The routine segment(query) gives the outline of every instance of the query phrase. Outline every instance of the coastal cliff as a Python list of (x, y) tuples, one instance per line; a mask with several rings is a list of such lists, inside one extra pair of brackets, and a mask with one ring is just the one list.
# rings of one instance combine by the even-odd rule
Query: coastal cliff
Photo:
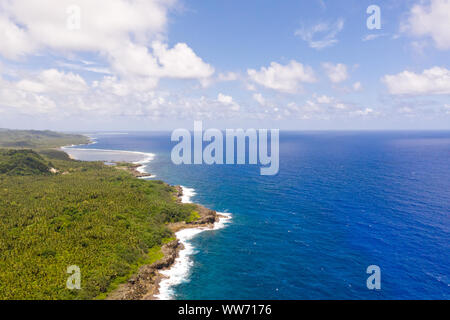
[[(184, 248), (183, 244), (177, 239), (164, 244), (161, 248), (161, 252), (164, 254), (163, 258), (149, 265), (145, 265), (140, 268), (136, 275), (132, 276), (126, 283), (120, 285), (118, 288), (108, 295), (107, 300), (155, 300), (156, 296), (159, 292), (159, 285), (161, 281), (165, 276), (159, 272), (171, 268), (179, 255), (180, 250)], [(198, 216), (192, 221), (186, 221), (171, 223), (168, 226), (171, 231), (175, 233), (181, 230), (193, 228), (212, 229), (221, 216), (214, 211), (200, 205), (196, 205)], [(183, 190), (180, 186), (176, 186), (176, 195), (180, 204), (183, 194)]]

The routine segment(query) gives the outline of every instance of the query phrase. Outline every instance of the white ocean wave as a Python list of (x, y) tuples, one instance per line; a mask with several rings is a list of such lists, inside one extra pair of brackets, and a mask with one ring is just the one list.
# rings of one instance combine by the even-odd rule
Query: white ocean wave
[[(232, 215), (229, 213), (218, 212), (219, 216), (219, 221), (215, 223), (213, 228), (194, 228), (184, 229), (176, 233), (176, 237), (184, 247), (184, 249), (179, 251), (179, 255), (169, 270), (160, 271), (166, 278), (160, 281), (159, 294), (154, 297), (160, 300), (169, 300), (173, 299), (175, 293), (173, 287), (189, 280), (190, 270), (193, 265), (191, 257), (195, 252), (195, 247), (189, 242), (198, 234), (205, 231), (218, 230), (224, 228), (227, 224), (231, 222)], [(182, 203), (191, 203), (191, 198), (196, 194), (194, 189), (181, 186), (183, 190)]]
[(181, 202), (184, 203), (192, 203), (191, 198), (195, 196), (196, 194), (195, 189), (186, 187), (185, 186), (181, 186), (182, 190), (183, 190), (183, 194), (181, 198)]

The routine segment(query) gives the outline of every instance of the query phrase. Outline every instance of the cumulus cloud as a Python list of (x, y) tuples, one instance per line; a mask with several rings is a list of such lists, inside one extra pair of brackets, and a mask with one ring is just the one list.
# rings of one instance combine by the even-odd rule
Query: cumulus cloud
[(295, 118), (302, 119), (328, 119), (343, 117), (353, 117), (357, 116), (361, 117), (378, 116), (380, 113), (371, 108), (361, 108), (360, 104), (348, 101), (342, 101), (335, 97), (314, 94), (313, 96), (302, 103), (294, 102), (289, 103), (281, 109), (280, 113), (283, 117), (291, 119)]
[[(95, 72), (97, 77), (90, 85), (78, 74), (51, 69), (35, 73), (26, 71), (16, 72), (7, 80), (0, 78), (0, 110), (14, 110), (22, 114), (56, 114), (60, 116), (79, 114), (89, 110), (89, 115), (149, 115), (156, 117), (165, 112), (170, 113), (167, 109), (171, 102), (153, 91), (161, 78), (190, 79), (205, 81), (214, 74), (214, 68), (203, 60), (185, 43), (178, 43), (170, 47), (165, 43), (168, 12), (176, 6), (177, 0), (76, 0), (42, 0), (36, 1), (24, 0), (0, 1), (0, 55), (7, 59), (25, 61), (30, 55), (43, 55), (54, 58), (54, 65), (65, 69)], [(77, 57), (87, 54), (102, 63), (87, 61)], [(177, 101), (176, 95), (172, 95), (172, 101)], [(70, 25), (78, 20), (80, 25)]]
[[(209, 99), (205, 97), (186, 97), (175, 92), (148, 89), (152, 85), (135, 79), (121, 79), (115, 76), (105, 76), (89, 85), (82, 77), (76, 74), (50, 69), (37, 74), (28, 74), (21, 80), (6, 80), (0, 77), (0, 113), (5, 114), (42, 116), (48, 119), (64, 119), (68, 117), (83, 117), (87, 118), (98, 117), (104, 119), (120, 117), (137, 117), (154, 120), (165, 119), (227, 119), (235, 115), (241, 109), (238, 103), (229, 95), (221, 93), (215, 99)], [(72, 87), (69, 91), (68, 86)]]
[(246, 70), (251, 80), (258, 84), (271, 89), (283, 92), (292, 93), (299, 92), (302, 88), (301, 83), (311, 83), (316, 82), (316, 78), (313, 69), (293, 60), (288, 65), (284, 65), (274, 62), (271, 63), (269, 67), (262, 67), (259, 71), (252, 69)]
[(295, 31), (295, 35), (300, 37), (300, 38), (308, 43), (309, 47), (316, 49), (321, 49), (335, 45), (338, 41), (335, 37), (344, 29), (344, 20), (341, 18), (332, 24), (328, 23), (320, 23), (308, 28), (304, 27)]
[(17, 113), (22, 113), (32, 115), (51, 112), (55, 110), (56, 104), (52, 99), (43, 94), (36, 92), (36, 88), (28, 91), (26, 87), (22, 89), (16, 83), (4, 80), (5, 79), (0, 78), (0, 110), (4, 113), (6, 109), (10, 109)]
[(327, 95), (321, 95), (323, 96), (318, 96), (316, 97), (316, 101), (321, 104), (328, 104), (334, 101), (334, 98), (326, 96)]
[(220, 82), (224, 82), (237, 81), (240, 77), (238, 73), (232, 72), (227, 72), (223, 73), (219, 73), (217, 76), (213, 77), (209, 77), (200, 79), (200, 82), (203, 88), (206, 88), (212, 85)]
[(93, 82), (92, 87), (94, 89), (101, 90), (120, 97), (125, 97), (134, 93), (138, 94), (142, 94), (156, 87), (157, 84), (157, 80), (153, 78), (145, 78), (141, 79), (131, 78), (120, 79), (115, 76), (106, 76), (102, 79)]
[(218, 81), (236, 81), (239, 77), (239, 75), (237, 73), (233, 72), (228, 72), (226, 73), (220, 73), (217, 78)]
[(158, 60), (158, 61), (161, 66), (161, 76), (184, 79), (189, 78), (209, 78), (214, 72), (214, 68), (207, 64), (199, 57), (195, 53), (186, 43), (178, 43), (173, 49), (168, 49), (166, 45), (159, 42), (154, 42), (152, 46), (154, 54)]
[(367, 116), (373, 114), (375, 114), (375, 111), (373, 109), (369, 108), (365, 108), (365, 109), (358, 110), (352, 113), (355, 115), (362, 116)]
[(211, 76), (214, 72), (214, 68), (198, 57), (192, 49), (183, 43), (179, 43), (169, 50), (167, 45), (155, 40), (151, 46), (152, 52), (145, 46), (135, 44), (130, 42), (116, 50), (109, 51), (112, 68), (121, 75), (127, 77), (135, 76), (152, 78), (156, 80), (160, 78), (193, 79), (205, 79)]
[(334, 83), (339, 83), (346, 80), (348, 77), (347, 69), (346, 65), (342, 64), (323, 63), (322, 66), (326, 73), (329, 79)]
[(346, 104), (337, 100), (336, 98), (323, 95), (319, 96), (315, 95), (314, 97), (315, 99), (315, 103), (319, 104), (323, 106), (326, 106), (329, 110), (336, 111), (336, 110), (341, 111), (346, 110), (351, 108)]
[[(91, 86), (79, 75), (54, 69), (49, 69), (36, 74), (23, 74), (22, 79), (10, 80), (0, 79), (0, 109), (6, 112), (10, 111), (15, 114), (34, 115), (40, 114), (52, 119), (70, 117), (84, 114), (88, 117), (99, 115), (114, 116), (128, 114), (137, 114), (152, 103), (152, 93), (129, 89), (132, 83), (118, 80), (113, 77), (106, 77), (101, 81), (94, 81)], [(136, 86), (142, 83), (137, 81)]]
[[(174, 5), (174, 1), (145, 0), (135, 0), (131, 1), (121, 0), (99, 0), (95, 1), (85, 0), (79, 0), (75, 3), (71, 0), (42, 0), (38, 1), (20, 0), (13, 1), (2, 1), (1, 10), (4, 20), (6, 16), (14, 19), (6, 19), (17, 28), (19, 32), (32, 39), (36, 46), (65, 50), (100, 51), (106, 51), (119, 45), (125, 40), (130, 39), (130, 34), (142, 43), (160, 33), (164, 31), (167, 21), (167, 11)], [(81, 27), (74, 30), (67, 26), (73, 13), (66, 11), (75, 4), (79, 7)], [(9, 50), (16, 50), (13, 45)]]
[(354, 91), (358, 91), (362, 90), (362, 84), (359, 82), (355, 82), (352, 87)]
[(55, 62), (56, 66), (73, 70), (83, 71), (87, 71), (92, 73), (105, 74), (110, 75), (112, 74), (111, 70), (107, 68), (102, 66), (98, 66), (97, 64), (93, 62), (85, 61), (79, 64), (70, 62), (62, 61), (57, 61)]
[(447, 50), (450, 49), (450, 21), (449, 17), (450, 9), (450, 0), (431, 0), (429, 1), (423, 1), (417, 5), (413, 6), (406, 21), (403, 22), (401, 26), (401, 31), (409, 33), (413, 36), (422, 37), (431, 37), (436, 47), (443, 50)]
[(258, 102), (261, 106), (265, 106), (266, 105), (266, 101), (264, 97), (263, 97), (261, 93), (256, 93), (254, 94), (253, 95), (253, 99)]
[(33, 51), (35, 46), (32, 40), (28, 35), (25, 30), (20, 28), (0, 13), (0, 36), (2, 43), (0, 46), (0, 54), (9, 59), (16, 59), (29, 53)]
[(160, 40), (164, 38), (167, 22), (167, 12), (175, 6), (176, 0), (99, 0), (95, 1), (85, 0), (77, 0), (80, 25), (74, 29), (68, 26), (71, 16), (78, 13), (66, 10), (75, 4), (70, 0), (43, 0), (39, 1), (17, 0), (15, 1), (5, 1), (0, 4), (0, 34), (3, 34), (0, 54), (9, 59), (16, 59), (45, 50), (51, 50), (57, 54), (66, 55), (81, 52), (89, 52), (106, 57), (111, 66), (112, 72), (127, 77), (141, 77), (152, 78), (154, 82), (160, 78), (197, 79), (202, 80), (211, 76), (214, 72), (214, 68), (205, 62), (185, 43), (178, 43), (172, 49)]
[(386, 85), (390, 93), (396, 95), (429, 95), (450, 94), (450, 70), (440, 67), (433, 67), (433, 68), (425, 70), (420, 74), (409, 71), (404, 71), (395, 75), (387, 75), (382, 78), (382, 80)]
[(232, 97), (221, 93), (219, 93), (217, 99), (218, 102), (226, 106), (230, 107), (230, 109), (234, 111), (238, 111), (240, 110), (240, 106), (235, 102), (234, 101)]
[(348, 106), (342, 103), (338, 103), (334, 105), (335, 108), (340, 110), (344, 110), (348, 109)]
[(43, 93), (47, 92), (60, 93), (64, 94), (74, 92), (76, 93), (86, 91), (88, 87), (86, 83), (83, 78), (78, 75), (71, 73), (67, 73), (61, 72), (55, 69), (43, 70), (35, 79), (23, 79), (17, 83), (17, 87), (21, 90), (37, 93)]
[(285, 116), (292, 117), (297, 117), (303, 119), (309, 119), (315, 116), (319, 116), (323, 114), (325, 110), (322, 106), (319, 105), (315, 102), (311, 100), (307, 100), (306, 102), (301, 105), (299, 105), (295, 102), (291, 102), (287, 104), (285, 112)]

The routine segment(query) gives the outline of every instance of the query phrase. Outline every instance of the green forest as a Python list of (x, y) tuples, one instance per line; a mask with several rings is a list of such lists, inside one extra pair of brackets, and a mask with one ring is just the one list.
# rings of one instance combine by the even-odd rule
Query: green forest
[[(52, 148), (60, 141), (60, 145), (84, 142), (84, 136), (58, 134), (49, 132), (22, 131), (13, 135), (12, 131), (0, 130), (0, 138), (7, 136), (6, 140), (0, 140), (0, 217), (0, 299), (102, 299), (121, 282), (126, 281), (141, 265), (151, 263), (162, 257), (160, 246), (174, 236), (167, 226), (168, 223), (192, 219), (195, 205), (177, 203), (175, 189), (161, 181), (148, 181), (135, 178), (128, 172), (97, 162), (84, 162), (72, 160), (63, 152)], [(81, 273), (81, 290), (70, 290), (65, 287), (69, 275), (66, 268), (73, 265), (79, 266)], [(14, 148), (8, 146), (19, 141), (21, 145)], [(34, 150), (23, 147), (30, 144)]]

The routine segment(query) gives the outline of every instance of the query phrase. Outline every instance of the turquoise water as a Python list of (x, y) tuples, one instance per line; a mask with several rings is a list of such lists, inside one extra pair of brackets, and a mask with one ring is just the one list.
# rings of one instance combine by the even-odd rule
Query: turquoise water
[[(97, 143), (86, 148), (139, 151), (155, 153), (154, 159), (146, 165), (146, 170), (169, 183), (194, 188), (196, 193), (192, 200), (219, 211), (232, 213), (232, 223), (223, 229), (199, 234), (191, 242), (195, 249), (191, 259), (193, 264), (184, 282), (172, 288), (177, 299), (450, 299), (450, 132), (324, 132), (296, 133), (282, 132), (280, 139), (280, 170), (277, 176), (260, 176), (258, 166), (239, 165), (203, 166), (174, 166), (170, 160), (171, 143), (169, 133), (129, 133), (125, 135), (97, 134)], [(381, 269), (381, 290), (368, 290), (366, 268), (370, 265), (378, 265)]]

